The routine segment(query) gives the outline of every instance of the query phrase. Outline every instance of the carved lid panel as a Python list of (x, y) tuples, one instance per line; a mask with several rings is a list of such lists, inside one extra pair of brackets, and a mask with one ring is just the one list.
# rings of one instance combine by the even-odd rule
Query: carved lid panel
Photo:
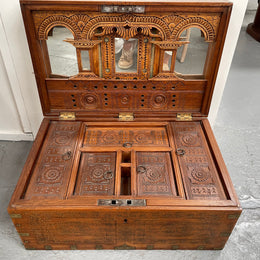
[[(213, 90), (214, 84), (230, 13), (230, 4), (212, 5), (204, 4), (202, 9), (198, 5), (186, 4), (181, 9), (179, 4), (170, 3), (163, 5), (147, 4), (139, 5), (128, 5), (122, 2), (116, 2), (116, 5), (105, 5), (101, 3), (96, 6), (85, 1), (70, 9), (70, 1), (63, 5), (32, 5), (24, 4), (25, 24), (27, 28), (30, 46), (39, 86), (39, 90), (45, 114), (52, 115), (64, 109), (87, 114), (96, 112), (126, 109), (126, 110), (143, 112), (152, 109), (156, 112), (170, 115), (174, 112), (189, 111), (207, 115)], [(134, 93), (130, 93), (127, 86), (129, 81), (134, 81), (138, 84), (150, 84), (147, 82), (155, 82), (155, 88), (161, 88), (170, 83), (188, 85), (187, 95), (180, 96), (180, 103), (167, 103), (171, 98), (165, 90), (150, 97), (156, 99), (153, 105), (142, 103), (138, 104), (138, 98)], [(117, 95), (118, 89), (112, 89), (113, 102), (106, 102), (106, 100), (100, 100), (101, 94), (98, 88), (88, 97), (88, 85), (95, 85), (117, 81), (126, 85), (121, 94)], [(85, 89), (77, 95), (67, 92), (68, 88), (71, 92), (82, 84)], [(201, 87), (201, 92), (197, 91), (196, 87), (199, 83)], [(141, 92), (146, 93), (145, 87)], [(169, 93), (176, 96), (177, 93)], [(69, 88), (69, 84), (74, 86)]]

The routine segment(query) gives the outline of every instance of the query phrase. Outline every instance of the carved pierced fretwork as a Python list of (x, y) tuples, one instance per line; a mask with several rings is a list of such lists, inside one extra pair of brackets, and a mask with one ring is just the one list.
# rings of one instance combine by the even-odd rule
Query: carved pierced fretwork
[(216, 35), (216, 33), (212, 24), (208, 21), (202, 17), (190, 17), (177, 24), (172, 32), (172, 38), (175, 39), (179, 39), (183, 31), (187, 29), (192, 27), (196, 27), (200, 29), (204, 34), (205, 40), (208, 42), (213, 42)]
[(168, 79), (177, 80), (181, 80), (179, 81), (183, 80), (182, 78), (178, 77), (179, 76), (175, 73), (165, 72), (161, 73), (159, 73), (154, 77), (151, 79), (155, 80), (159, 80), (159, 81), (163, 79)]
[[(214, 42), (217, 33), (220, 20), (219, 14), (206, 15), (202, 13), (195, 16), (191, 14), (183, 14), (179, 15), (175, 14), (162, 15), (134, 14), (84, 13), (78, 13), (62, 11), (58, 12), (34, 12), (34, 18), (38, 40), (47, 40), (49, 31), (55, 26), (64, 26), (72, 32), (74, 39), (66, 39), (65, 41), (71, 43), (77, 48), (91, 49), (90, 58), (90, 62), (95, 65), (93, 70), (95, 74), (107, 79), (117, 78), (118, 79), (147, 79), (154, 76), (156, 80), (178, 78), (177, 74), (173, 71), (174, 67), (173, 64), (171, 73), (161, 71), (158, 75), (158, 71), (151, 73), (150, 69), (151, 59), (151, 44), (153, 43), (162, 50), (175, 50), (184, 45), (190, 43), (187, 41), (181, 41), (181, 36), (182, 32), (191, 27), (198, 27), (203, 33), (207, 42)], [(139, 43), (138, 52), (137, 73), (115, 73), (114, 37), (119, 37), (128, 40), (131, 38), (137, 38)], [(101, 43), (101, 48), (102, 58), (95, 49), (95, 46)], [(81, 77), (81, 72), (75, 77), (92, 78), (89, 73)], [(92, 60), (92, 53), (95, 57), (100, 56), (99, 60)], [(157, 55), (154, 59), (161, 59)], [(160, 61), (160, 68), (162, 65), (162, 61)], [(98, 69), (102, 67), (102, 70)]]
[(64, 41), (69, 43), (73, 45), (74, 47), (79, 48), (89, 49), (92, 48), (98, 44), (99, 44), (103, 41), (99, 40), (91, 40), (93, 41), (87, 40), (83, 40), (85, 39), (79, 40), (69, 39), (65, 39)]
[(166, 50), (170, 50), (177, 49), (183, 45), (190, 43), (187, 41), (180, 41), (174, 42), (169, 40), (167, 41), (152, 41), (150, 42), (158, 46), (162, 49)]
[[(170, 37), (170, 31), (167, 25), (163, 20), (158, 17), (154, 16), (135, 15), (131, 14), (131, 15), (127, 14), (119, 15), (106, 15), (102, 14), (102, 15), (97, 16), (90, 20), (86, 25), (83, 31), (82, 36), (84, 38), (90, 39), (94, 36), (98, 36), (103, 34), (110, 34), (114, 31), (121, 37), (127, 40), (133, 37), (139, 33), (148, 36), (155, 37), (159, 37), (163, 39), (166, 39)], [(100, 34), (96, 34), (95, 30), (100, 27), (105, 31)], [(157, 31), (156, 35), (151, 30), (155, 28)]]
[(37, 31), (38, 39), (42, 40), (47, 39), (49, 30), (55, 26), (66, 26), (73, 34), (75, 39), (82, 39), (93, 40), (95, 37), (115, 33), (120, 37), (127, 39), (131, 38), (139, 34), (153, 38), (159, 38), (164, 41), (169, 40), (177, 41), (178, 40), (182, 32), (188, 28), (193, 27), (197, 27), (203, 31), (206, 41), (214, 41), (218, 29), (220, 18), (219, 14), (206, 15), (202, 13), (195, 16), (190, 14), (176, 15), (175, 14), (162, 16), (159, 15), (131, 14), (82, 14), (63, 12), (51, 13), (39, 11), (40, 12), (34, 12), (34, 18)]
[(201, 131), (201, 127), (199, 122), (176, 122), (172, 123), (175, 135), (176, 145), (178, 149), (182, 149), (184, 152), (184, 154), (178, 156), (182, 171), (183, 171), (183, 176), (187, 195), (189, 199), (203, 199), (201, 200), (210, 199), (214, 200), (219, 199), (225, 199), (225, 194), (219, 178), (217, 170), (214, 165), (209, 153), (207, 153), (207, 145), (203, 135)]

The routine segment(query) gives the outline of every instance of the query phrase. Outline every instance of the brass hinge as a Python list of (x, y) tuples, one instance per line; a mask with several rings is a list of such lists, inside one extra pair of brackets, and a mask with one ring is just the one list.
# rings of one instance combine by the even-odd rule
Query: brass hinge
[(178, 113), (177, 116), (177, 120), (180, 121), (192, 121), (192, 114), (190, 113)]
[(134, 119), (134, 114), (132, 113), (125, 113), (121, 112), (123, 113), (119, 113), (119, 121), (133, 121)]
[(75, 112), (61, 112), (59, 116), (59, 120), (75, 120)]

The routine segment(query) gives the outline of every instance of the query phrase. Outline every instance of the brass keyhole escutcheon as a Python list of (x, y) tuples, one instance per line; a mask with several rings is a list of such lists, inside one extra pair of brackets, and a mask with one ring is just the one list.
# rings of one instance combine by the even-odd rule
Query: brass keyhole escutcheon
[(127, 148), (131, 148), (132, 147), (132, 143), (128, 142), (125, 142), (123, 145), (123, 147)]
[(180, 148), (179, 147), (176, 151), (176, 155), (181, 156), (185, 155), (185, 150)]
[(113, 172), (111, 171), (106, 171), (106, 173), (105, 171), (103, 175), (104, 179), (108, 180), (113, 178)]
[(147, 171), (146, 167), (142, 165), (141, 165), (137, 167), (137, 173), (140, 174), (146, 173)]
[(72, 157), (72, 152), (70, 151), (68, 151), (62, 155), (62, 159), (65, 161), (70, 160)]

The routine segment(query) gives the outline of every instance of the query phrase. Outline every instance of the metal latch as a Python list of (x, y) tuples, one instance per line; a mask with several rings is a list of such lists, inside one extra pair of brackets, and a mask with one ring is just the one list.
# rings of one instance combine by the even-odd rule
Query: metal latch
[(59, 120), (75, 120), (75, 112), (61, 112), (59, 116)]
[(144, 199), (99, 199), (98, 201), (98, 205), (101, 206), (146, 206), (146, 200)]
[(145, 6), (129, 5), (102, 5), (101, 10), (101, 12), (108, 13), (144, 13), (145, 11)]
[(119, 120), (120, 121), (133, 121), (134, 119), (134, 114), (132, 113), (119, 113), (119, 118), (118, 116)]
[(178, 113), (177, 116), (177, 120), (180, 121), (192, 121), (192, 114), (190, 113)]

